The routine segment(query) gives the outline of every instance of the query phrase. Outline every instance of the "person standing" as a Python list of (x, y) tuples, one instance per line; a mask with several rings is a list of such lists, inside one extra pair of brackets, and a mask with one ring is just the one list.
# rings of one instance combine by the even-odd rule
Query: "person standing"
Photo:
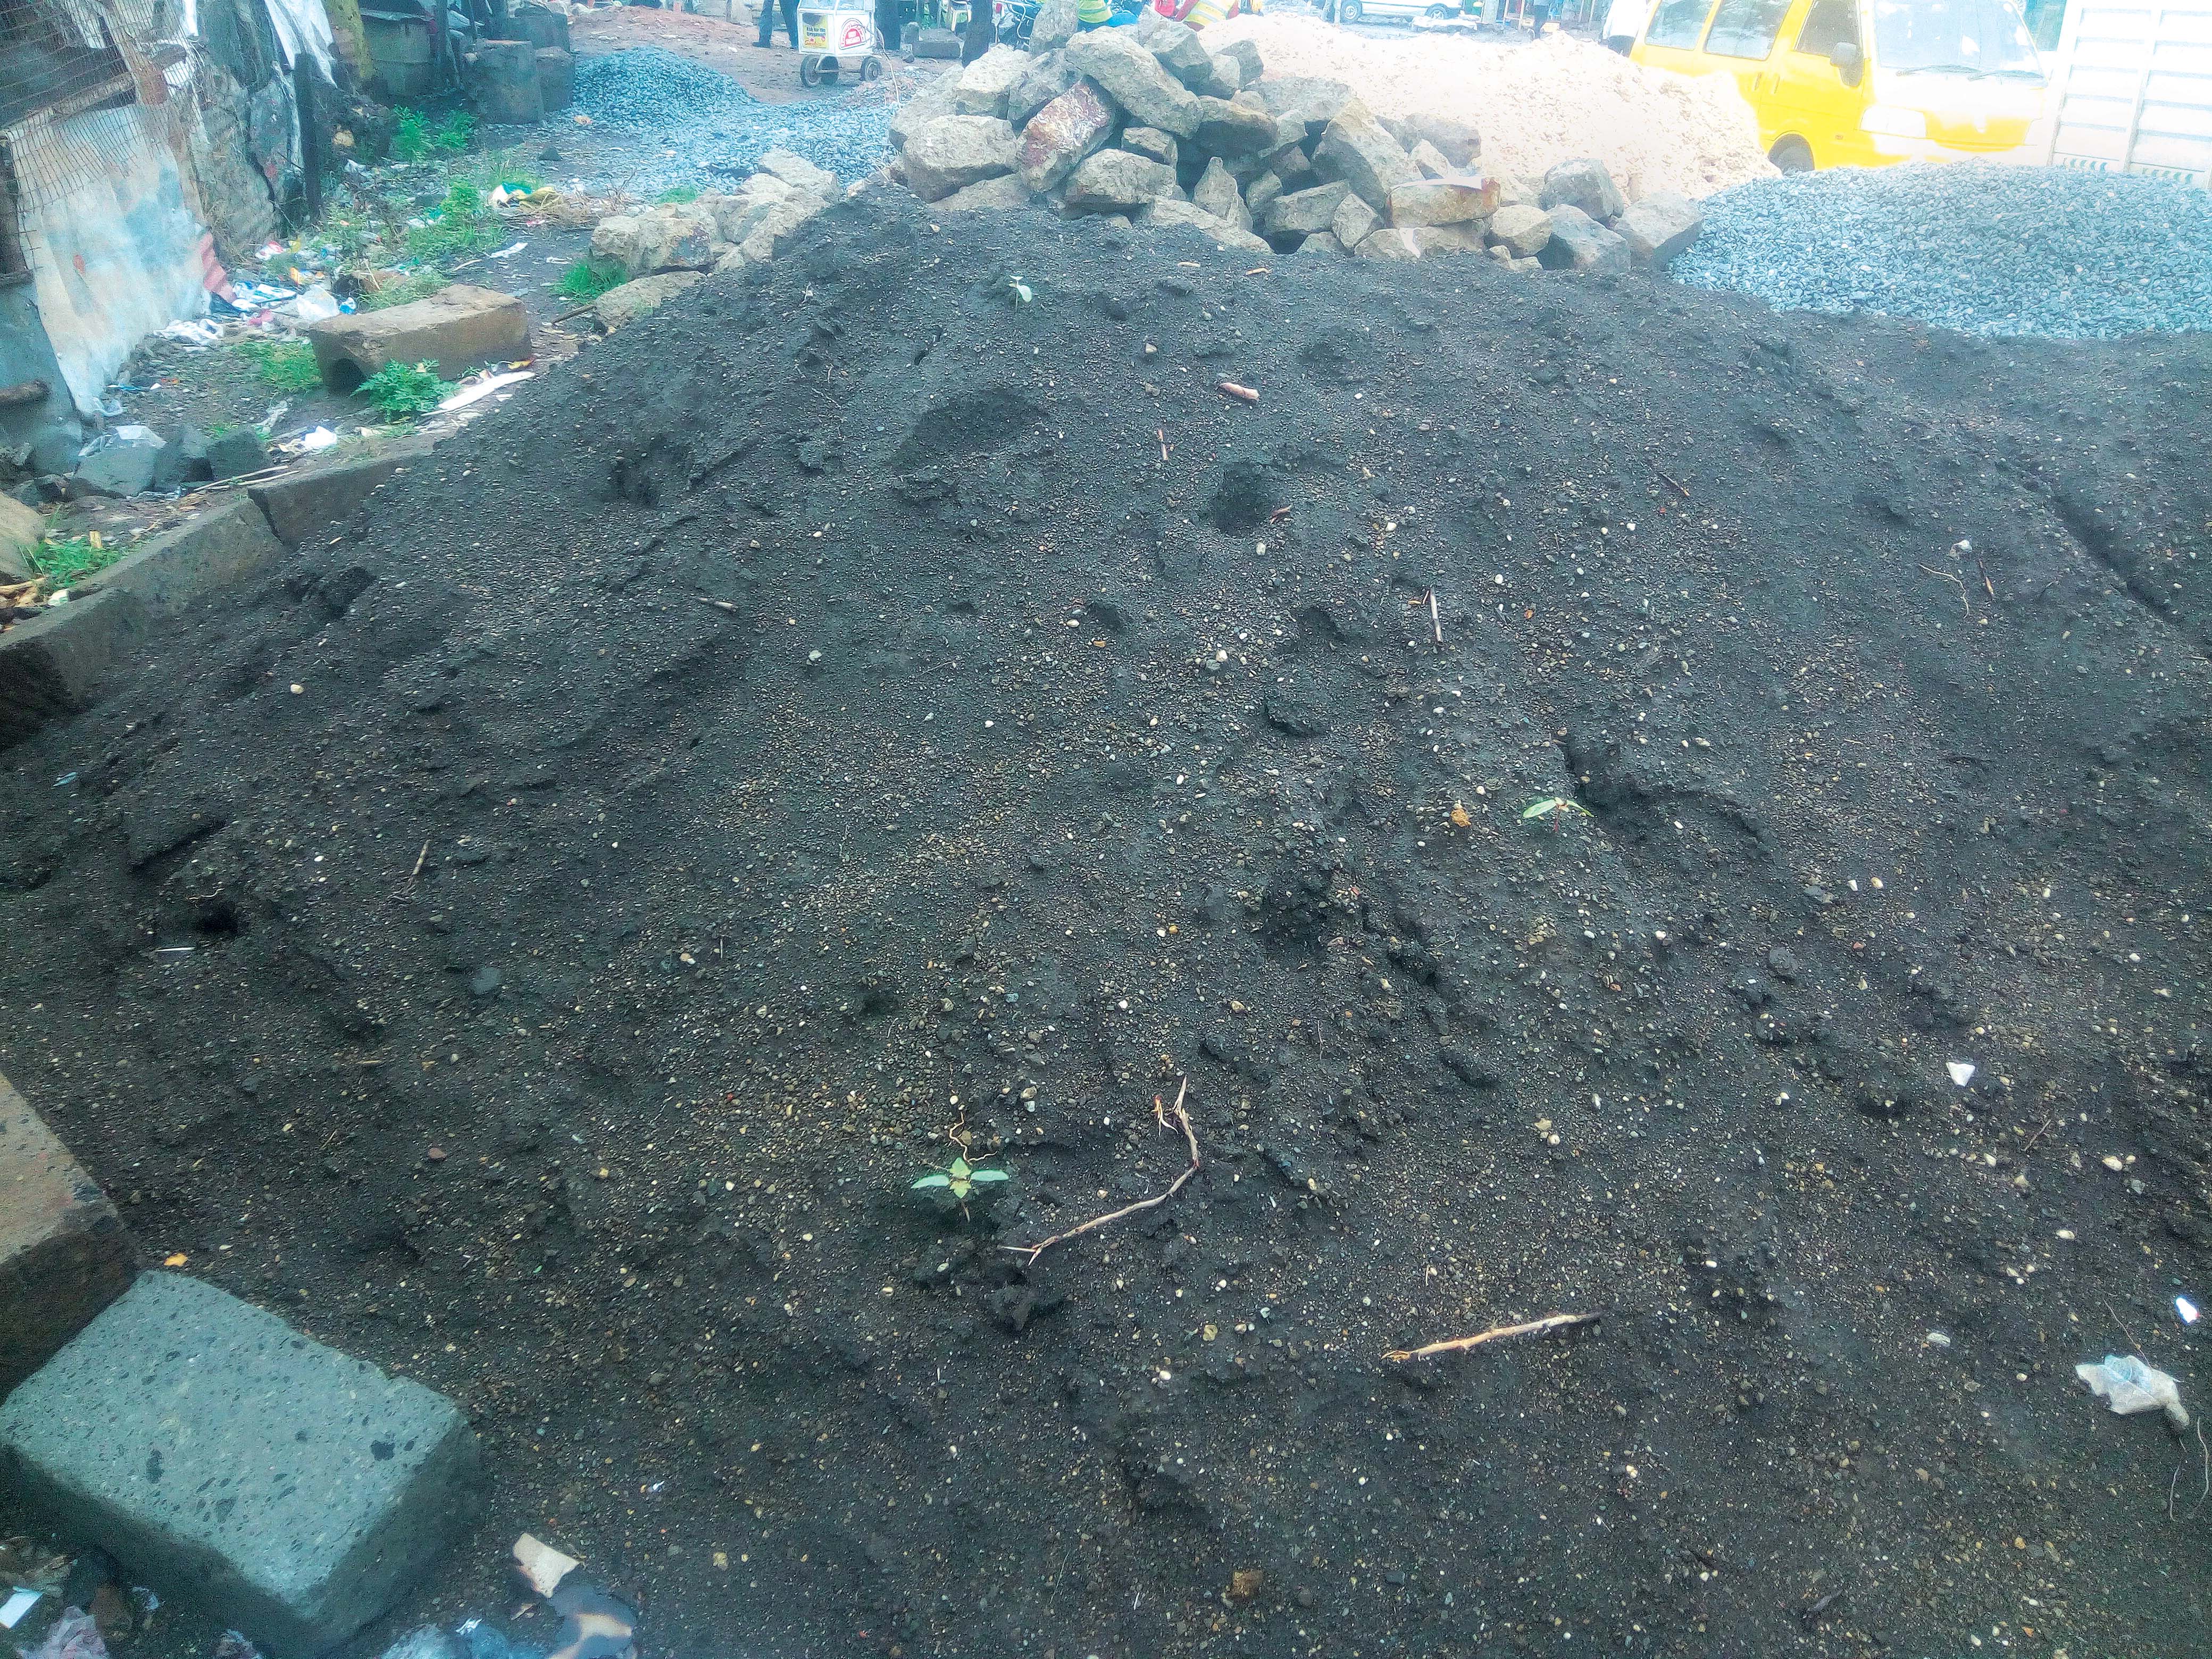
[(798, 21), (798, 0), (759, 0), (759, 32), (756, 45), (760, 48), (768, 48), (772, 46), (775, 26), (779, 9), (793, 49), (797, 50), (799, 43)]
[(1606, 46), (1622, 55), (1628, 55), (1648, 19), (1650, 0), (1613, 0), (1606, 15), (1602, 32)]

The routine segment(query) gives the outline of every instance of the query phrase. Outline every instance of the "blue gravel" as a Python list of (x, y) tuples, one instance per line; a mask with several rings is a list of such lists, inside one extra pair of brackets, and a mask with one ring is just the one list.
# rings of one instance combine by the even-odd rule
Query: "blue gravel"
[[(836, 94), (781, 104), (763, 103), (712, 69), (657, 47), (643, 47), (580, 58), (575, 64), (575, 106), (599, 129), (639, 137), (678, 152), (656, 161), (630, 186), (641, 191), (678, 185), (723, 186), (754, 170), (762, 154), (780, 144), (851, 182), (888, 160), (890, 105), (879, 82)], [(796, 76), (798, 59), (784, 54)]]
[(2150, 179), (2071, 170), (1959, 163), (1835, 169), (1750, 183), (1705, 198), (1704, 234), (1669, 269), (1673, 277), (1693, 286), (1747, 293), (1778, 308), (1838, 313), (1862, 311), (1912, 319), (1972, 334), (2105, 339), (2147, 331), (2212, 331), (2212, 195)]

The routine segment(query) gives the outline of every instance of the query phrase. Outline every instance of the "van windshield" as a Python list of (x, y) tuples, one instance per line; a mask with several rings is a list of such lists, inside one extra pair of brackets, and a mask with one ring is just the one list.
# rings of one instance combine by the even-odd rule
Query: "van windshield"
[(2017, 9), (2007, 0), (1871, 0), (1877, 67), (1894, 72), (1947, 71), (1979, 76), (2042, 76), (2041, 66), (2030, 33)]

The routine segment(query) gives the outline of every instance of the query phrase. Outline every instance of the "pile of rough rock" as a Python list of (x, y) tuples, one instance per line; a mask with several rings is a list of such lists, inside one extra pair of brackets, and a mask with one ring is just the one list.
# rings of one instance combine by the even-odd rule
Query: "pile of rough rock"
[(1401, 261), (1443, 252), (1486, 252), (1520, 269), (1625, 270), (1633, 258), (1662, 264), (1695, 240), (1701, 221), (1694, 203), (1661, 192), (1630, 204), (1598, 161), (1563, 162), (1538, 181), (1501, 177), (1481, 167), (1480, 135), (1465, 123), (1431, 116), (1380, 118), (1340, 82), (1267, 76), (1257, 47), (1247, 40), (1209, 53), (1198, 33), (1148, 9), (1136, 26), (1077, 33), (1072, 0), (1047, 0), (1027, 52), (1000, 46), (900, 108), (891, 118), (892, 174), (944, 211), (1016, 208), (1042, 202), (1060, 213), (1118, 215), (1142, 222), (1194, 225), (1225, 246), (1286, 252), (1305, 247)]
[(776, 149), (762, 156), (758, 169), (734, 194), (703, 193), (690, 201), (659, 203), (602, 218), (593, 230), (590, 263), (605, 276), (622, 276), (623, 283), (600, 297), (597, 307), (601, 321), (611, 330), (655, 307), (711, 270), (725, 270), (772, 259), (784, 249), (802, 226), (842, 195), (836, 176), (787, 149)]

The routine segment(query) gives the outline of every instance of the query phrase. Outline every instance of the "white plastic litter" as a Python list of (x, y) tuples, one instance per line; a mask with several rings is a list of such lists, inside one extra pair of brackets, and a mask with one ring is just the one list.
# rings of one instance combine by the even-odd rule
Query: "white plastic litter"
[(2100, 1363), (2083, 1363), (2076, 1365), (2076, 1375), (2096, 1395), (2106, 1399), (2113, 1413), (2127, 1415), (2161, 1407), (2175, 1430), (2185, 1430), (2191, 1419), (2180, 1401), (2179, 1385), (2172, 1376), (2148, 1364), (2138, 1357), (2109, 1355)]
[(507, 386), (534, 377), (533, 371), (519, 371), (492, 374), (479, 381), (466, 386), (437, 405), (441, 411), (450, 411), (467, 407)]
[(2192, 1300), (2185, 1296), (2177, 1296), (2174, 1299), (2174, 1305), (2177, 1316), (2185, 1325), (2192, 1326), (2201, 1318), (2201, 1310)]
[(1968, 1085), (1978, 1070), (1976, 1065), (1970, 1061), (1954, 1061), (1947, 1062), (1947, 1070), (1954, 1085), (1962, 1088)]
[(0, 1604), (0, 1628), (13, 1630), (21, 1620), (42, 1599), (42, 1591), (28, 1588), (17, 1588), (9, 1595), (4, 1604)]
[(494, 252), (487, 256), (489, 259), (502, 259), (509, 258), (524, 250), (528, 245), (527, 240), (518, 240), (506, 247)]
[(293, 313), (301, 323), (307, 324), (325, 320), (340, 314), (340, 305), (328, 288), (319, 283), (300, 294), (293, 307)]
[(169, 323), (161, 331), (163, 337), (196, 345), (213, 345), (220, 343), (223, 337), (222, 325), (211, 319), (179, 319)]
[(314, 453), (335, 446), (338, 441), (337, 434), (327, 427), (318, 427), (302, 435), (298, 441), (297, 447), (301, 453)]

